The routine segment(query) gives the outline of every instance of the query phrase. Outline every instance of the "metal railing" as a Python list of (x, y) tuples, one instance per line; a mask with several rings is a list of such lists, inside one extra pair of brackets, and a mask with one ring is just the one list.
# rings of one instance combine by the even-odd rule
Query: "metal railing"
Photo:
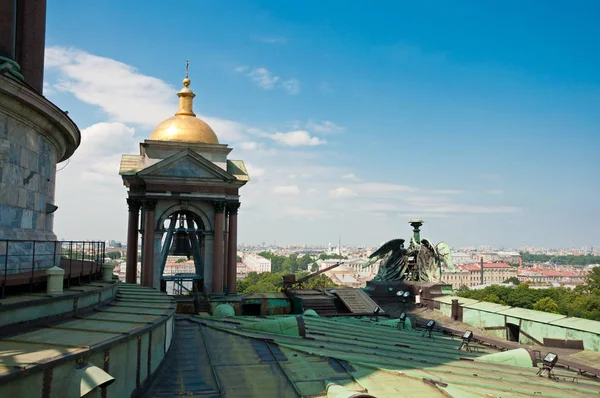
[(101, 267), (105, 260), (105, 242), (97, 241), (50, 241), (28, 240), (0, 240), (0, 259), (1, 297), (5, 297), (5, 291), (7, 287), (22, 287), (16, 290), (22, 290), (26, 286), (31, 293), (35, 285), (46, 282), (46, 275), (45, 270), (52, 267), (59, 267), (64, 269), (65, 273), (66, 287), (70, 286), (72, 280), (76, 279), (78, 285), (86, 276), (90, 282), (101, 274)]

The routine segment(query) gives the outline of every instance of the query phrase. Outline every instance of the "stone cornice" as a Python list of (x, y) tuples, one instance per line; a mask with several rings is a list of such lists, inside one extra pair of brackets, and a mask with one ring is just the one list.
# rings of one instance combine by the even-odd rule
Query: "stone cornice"
[(140, 155), (144, 155), (146, 147), (153, 147), (159, 149), (163, 149), (177, 151), (188, 149), (204, 152), (223, 153), (228, 154), (234, 149), (228, 147), (228, 145), (224, 144), (188, 143), (182, 142), (149, 140), (147, 139), (140, 143)]
[(64, 112), (51, 102), (33, 90), (15, 80), (0, 75), (0, 109), (21, 122), (32, 127), (54, 144), (57, 150), (57, 158), (59, 162), (68, 159), (75, 151), (81, 142), (81, 135), (77, 126)]

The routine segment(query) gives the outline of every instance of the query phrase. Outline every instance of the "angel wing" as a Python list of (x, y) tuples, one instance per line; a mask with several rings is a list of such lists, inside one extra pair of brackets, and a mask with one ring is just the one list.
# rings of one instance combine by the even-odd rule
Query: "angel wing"
[(403, 247), (405, 240), (403, 239), (395, 239), (389, 241), (384, 244), (377, 250), (370, 255), (369, 258), (380, 257), (392, 251), (396, 252), (397, 251), (401, 248)]

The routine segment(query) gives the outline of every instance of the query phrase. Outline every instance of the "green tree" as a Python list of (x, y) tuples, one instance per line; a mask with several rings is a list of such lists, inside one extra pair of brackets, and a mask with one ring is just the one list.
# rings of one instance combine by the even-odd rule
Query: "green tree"
[(106, 257), (108, 257), (112, 260), (120, 259), (121, 257), (121, 253), (117, 251), (115, 252), (108, 252), (106, 253)]
[(596, 266), (589, 272), (587, 280), (587, 285), (590, 290), (596, 289), (600, 289), (600, 266)]
[(299, 269), (302, 270), (308, 270), (308, 267), (313, 261), (310, 255), (308, 254), (306, 254), (303, 256), (298, 260), (299, 264)]
[(321, 260), (338, 259), (347, 259), (347, 256), (343, 256), (338, 254), (332, 254), (322, 253), (319, 255), (319, 259)]
[(552, 298), (548, 297), (544, 297), (537, 301), (533, 304), (533, 309), (538, 311), (542, 311), (552, 313), (558, 313), (558, 309), (559, 307), (557, 303)]
[(514, 285), (519, 285), (520, 283), (519, 279), (517, 277), (513, 276), (505, 280), (503, 283), (512, 283)]
[(482, 301), (499, 304), (501, 304), (505, 305), (505, 304), (497, 295), (493, 294), (488, 294), (482, 298)]

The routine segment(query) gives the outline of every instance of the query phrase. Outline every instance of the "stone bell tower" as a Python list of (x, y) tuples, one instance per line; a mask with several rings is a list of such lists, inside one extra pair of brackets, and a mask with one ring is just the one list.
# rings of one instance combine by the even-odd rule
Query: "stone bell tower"
[(211, 294), (236, 293), (237, 215), (240, 204), (239, 189), (250, 180), (243, 161), (227, 159), (232, 149), (225, 144), (221, 144), (212, 128), (193, 113), (192, 106), (195, 95), (189, 87), (191, 83), (186, 73), (182, 89), (177, 93), (180, 103), (178, 113), (159, 124), (148, 139), (140, 144), (140, 155), (122, 155), (120, 174), (128, 191), (129, 220), (128, 225), (126, 279), (128, 283), (137, 283), (137, 256), (138, 232), (142, 238), (141, 285), (159, 288), (168, 277), (162, 276), (169, 252), (179, 254), (183, 251), (194, 258), (196, 274), (184, 276)]

